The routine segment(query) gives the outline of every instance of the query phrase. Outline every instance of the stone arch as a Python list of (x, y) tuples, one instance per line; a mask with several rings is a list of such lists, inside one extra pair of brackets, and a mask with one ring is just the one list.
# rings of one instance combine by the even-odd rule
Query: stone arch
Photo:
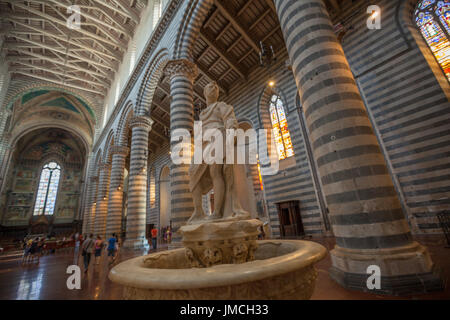
[(60, 85), (38, 82), (22, 87), (18, 87), (13, 89), (8, 92), (8, 96), (5, 99), (4, 105), (5, 109), (11, 109), (14, 102), (19, 98), (28, 93), (37, 89), (56, 91), (66, 93), (72, 95), (77, 98), (84, 102), (87, 106), (91, 108), (93, 114), (91, 114), (94, 125), (97, 123), (98, 119), (95, 113), (96, 109), (94, 106), (98, 107), (98, 105), (88, 96), (76, 90)]
[(105, 150), (103, 156), (103, 163), (109, 163), (109, 165), (112, 161), (112, 146), (114, 146), (114, 140), (115, 142), (114, 135), (114, 129), (111, 129), (109, 133), (104, 146)]
[(186, 7), (184, 15), (178, 31), (173, 56), (174, 59), (187, 59), (193, 61), (193, 56), (192, 52), (193, 46), (200, 32), (200, 28), (213, 4), (215, 0), (190, 0)]
[(128, 136), (129, 122), (134, 115), (134, 109), (133, 105), (131, 101), (129, 101), (126, 105), (126, 106), (123, 110), (119, 120), (118, 126), (117, 127), (115, 140), (117, 145), (123, 146), (127, 146), (128, 142), (128, 140), (127, 142)]
[(87, 155), (90, 151), (91, 147), (90, 145), (90, 141), (87, 136), (84, 135), (79, 131), (63, 123), (55, 122), (49, 122), (45, 121), (47, 122), (42, 122), (36, 125), (33, 124), (22, 127), (20, 131), (15, 131), (11, 133), (10, 140), (10, 146), (14, 147), (16, 144), (22, 137), (31, 132), (39, 129), (52, 127), (55, 128), (63, 129), (69, 132), (78, 138), (82, 143)]
[(136, 102), (136, 115), (141, 115), (150, 114), (150, 109), (153, 98), (154, 93), (156, 88), (163, 73), (166, 65), (169, 60), (169, 54), (167, 49), (162, 49), (155, 57), (148, 67), (146, 71), (139, 90), (138, 96)]
[(271, 97), (275, 94), (279, 95), (283, 102), (284, 110), (287, 116), (289, 113), (289, 109), (287, 106), (287, 100), (285, 95), (283, 91), (276, 86), (272, 87), (266, 85), (263, 90), (260, 96), (258, 104), (259, 111), (258, 114), (258, 119), (259, 127), (270, 131), (272, 128), (272, 124), (270, 119), (269, 110), (269, 105)]

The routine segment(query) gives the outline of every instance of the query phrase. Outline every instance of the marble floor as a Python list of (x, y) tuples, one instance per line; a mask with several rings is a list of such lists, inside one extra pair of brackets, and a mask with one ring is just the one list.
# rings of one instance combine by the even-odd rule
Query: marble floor
[[(82, 274), (81, 290), (69, 290), (66, 285), (67, 277), (66, 270), (69, 265), (78, 264), (83, 271), (82, 258), (77, 259), (77, 254), (72, 250), (42, 257), (39, 264), (31, 264), (21, 265), (21, 252), (11, 252), (0, 255), (0, 300), (39, 300), (52, 299), (83, 300), (102, 300), (121, 299), (121, 287), (111, 282), (107, 277), (110, 267), (105, 256), (101, 258), (99, 265), (94, 265), (92, 260), (88, 274)], [(445, 291), (437, 293), (405, 297), (398, 297), (382, 296), (346, 290), (330, 279), (327, 271), (331, 264), (329, 256), (317, 265), (318, 273), (318, 279), (315, 292), (312, 298), (314, 300), (361, 300), (384, 299), (450, 299), (450, 249), (446, 248), (442, 237), (433, 237), (429, 236), (416, 239), (429, 247), (432, 257), (441, 270), (446, 284)], [(119, 255), (118, 262), (146, 253), (122, 250)], [(331, 238), (312, 239), (319, 242), (329, 249), (333, 248), (335, 241)], [(163, 246), (160, 250), (166, 250)]]

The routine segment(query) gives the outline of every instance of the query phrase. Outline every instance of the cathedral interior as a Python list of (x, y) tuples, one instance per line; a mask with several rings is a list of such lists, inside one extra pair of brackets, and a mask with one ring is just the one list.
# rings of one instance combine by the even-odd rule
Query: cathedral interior
[[(298, 299), (331, 300), (450, 299), (450, 1), (439, 0), (0, 0), (0, 300), (223, 299)], [(204, 131), (214, 125), (258, 134), (258, 139), (244, 138), (245, 164), (194, 164), (198, 123)], [(72, 290), (66, 286), (68, 265), (80, 266), (81, 289)], [(228, 251), (221, 246), (233, 241), (239, 232), (247, 234)], [(208, 269), (217, 267), (219, 280), (207, 274)], [(189, 135), (186, 149), (179, 153), (177, 147), (185, 144), (183, 134)], [(258, 279), (244, 275), (252, 272), (264, 274)], [(205, 220), (196, 224), (195, 218), (203, 214)], [(176, 161), (181, 153), (189, 162)], [(255, 235), (247, 230), (259, 225)], [(131, 262), (142, 263), (139, 271)], [(241, 219), (237, 210), (249, 215)], [(272, 287), (270, 295), (261, 288)], [(213, 240), (221, 245), (209, 246)]]

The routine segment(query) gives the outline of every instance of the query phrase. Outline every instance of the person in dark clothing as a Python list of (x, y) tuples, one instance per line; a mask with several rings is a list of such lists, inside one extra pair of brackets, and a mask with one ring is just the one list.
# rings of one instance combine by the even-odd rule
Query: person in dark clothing
[(39, 238), (35, 238), (32, 242), (29, 251), (30, 256), (31, 254), (31, 262), (33, 262), (34, 258), (37, 257), (37, 263), (39, 263), (39, 259), (38, 254), (39, 256), (38, 248), (39, 242)]
[(91, 235), (83, 242), (82, 248), (82, 252), (84, 263), (84, 272), (87, 273), (91, 257), (92, 251), (93, 253), (94, 243), (93, 234), (89, 234)]

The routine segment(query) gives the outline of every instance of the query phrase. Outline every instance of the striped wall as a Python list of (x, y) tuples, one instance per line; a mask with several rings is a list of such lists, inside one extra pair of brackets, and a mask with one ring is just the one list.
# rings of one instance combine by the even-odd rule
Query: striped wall
[[(155, 224), (160, 228), (165, 226), (160, 226), (160, 212), (161, 208), (160, 197), (161, 193), (160, 186), (161, 186), (160, 181), (162, 169), (166, 166), (170, 166), (170, 162), (171, 162), (169, 153), (170, 149), (170, 146), (168, 142), (166, 142), (159, 148), (156, 153), (152, 153), (149, 157), (149, 168), (151, 167), (154, 172), (155, 178), (155, 203), (154, 207), (151, 207), (149, 201), (147, 208), (147, 224)], [(170, 216), (170, 213), (167, 214)]]
[(382, 17), (382, 30), (369, 30), (365, 27), (367, 15), (363, 4), (350, 6), (345, 9), (345, 16), (361, 10), (349, 23), (354, 27), (343, 38), (343, 47), (359, 86), (371, 119), (374, 125), (390, 170), (393, 175), (400, 198), (413, 232), (418, 233), (429, 233), (442, 232), (435, 214), (450, 209), (450, 106), (448, 98), (450, 94), (450, 87), (431, 52), (413, 24), (412, 15), (416, 1), (398, 1), (384, 0), (373, 2), (381, 7)]

